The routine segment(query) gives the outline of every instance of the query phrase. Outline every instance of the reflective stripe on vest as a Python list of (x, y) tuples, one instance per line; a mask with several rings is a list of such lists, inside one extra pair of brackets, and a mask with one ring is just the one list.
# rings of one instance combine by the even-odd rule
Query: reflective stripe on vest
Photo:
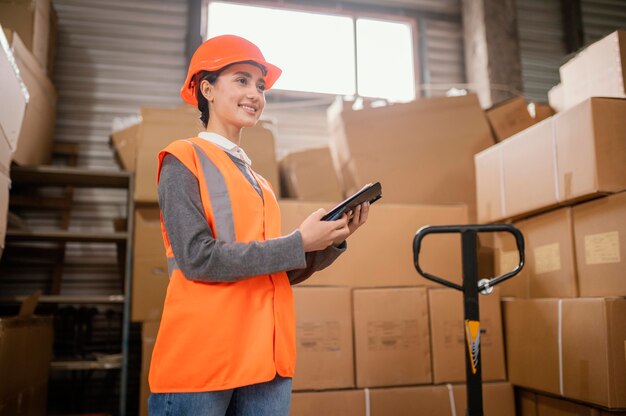
[(216, 232), (215, 238), (228, 242), (236, 241), (233, 216), (229, 193), (222, 173), (198, 146), (195, 143), (191, 142), (200, 160), (202, 170), (207, 181), (208, 188), (211, 189), (210, 200), (214, 212)]
[[(162, 220), (161, 222), (170, 278), (161, 321), (152, 356), (149, 379), (151, 391), (155, 393), (174, 392), (194, 392), (224, 390), (272, 380), (277, 373), (284, 377), (292, 377), (295, 366), (295, 320), (291, 287), (286, 272), (251, 277), (242, 281), (224, 283), (195, 281), (187, 279), (177, 264)], [(201, 200), (204, 214), (216, 240), (243, 243), (276, 238), (281, 235), (280, 213), (277, 201), (267, 181), (253, 173), (262, 192), (262, 198), (226, 153), (212, 144), (199, 138), (173, 142), (159, 154), (159, 173), (164, 155), (171, 154), (184, 164), (198, 180)]]
[(167, 257), (168, 275), (171, 278), (174, 272), (174, 271), (179, 270), (179, 268), (174, 257)]

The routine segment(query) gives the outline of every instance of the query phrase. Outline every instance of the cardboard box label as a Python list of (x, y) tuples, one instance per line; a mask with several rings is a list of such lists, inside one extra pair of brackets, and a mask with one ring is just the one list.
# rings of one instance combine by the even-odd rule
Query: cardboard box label
[(586, 235), (584, 239), (585, 241), (585, 260), (587, 265), (614, 263), (620, 263), (619, 231), (610, 232)]
[(341, 351), (341, 324), (337, 321), (328, 321), (324, 322), (302, 322), (297, 324), (298, 340), (298, 348), (304, 350), (318, 352)]
[(368, 343), (368, 349), (371, 351), (379, 351), (405, 349), (416, 348), (418, 341), (418, 320), (395, 320), (393, 321), (372, 321), (367, 323)]
[(509, 272), (513, 270), (518, 266), (519, 262), (519, 252), (516, 250), (512, 250), (510, 251), (501, 251), (500, 258), (500, 273), (505, 273)]
[(537, 247), (534, 249), (535, 265), (535, 274), (540, 274), (560, 270), (561, 266), (560, 243), (553, 243)]

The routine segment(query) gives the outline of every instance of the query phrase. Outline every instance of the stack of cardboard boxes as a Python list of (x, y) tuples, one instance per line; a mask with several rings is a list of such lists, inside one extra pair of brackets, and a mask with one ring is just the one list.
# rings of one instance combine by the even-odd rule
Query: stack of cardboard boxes
[[(158, 329), (168, 282), (168, 271), (161, 231), (156, 180), (158, 153), (172, 141), (196, 136), (203, 128), (199, 118), (199, 110), (187, 105), (172, 108), (142, 108), (137, 122), (111, 134), (111, 142), (121, 167), (135, 173), (134, 190), (135, 211), (134, 216), (133, 263), (131, 301), (131, 321), (142, 323), (142, 336), (143, 346), (140, 401), (141, 414), (147, 414), (147, 398), (149, 394), (147, 379), (151, 353)], [(276, 192), (280, 192), (278, 174), (278, 165), (275, 159), (274, 137), (272, 123), (262, 122), (253, 128), (245, 130), (242, 139), (242, 145), (253, 162), (254, 169), (270, 181)]]
[[(349, 239), (348, 250), (329, 267), (317, 273), (294, 289), (296, 313), (297, 363), (293, 383), (292, 416), (333, 415), (462, 414), (466, 406), (463, 307), (462, 293), (435, 285), (418, 275), (413, 264), (412, 242), (416, 231), (424, 225), (466, 224), (475, 218), (475, 207), (473, 155), (494, 143), (488, 122), (474, 95), (461, 97), (426, 99), (404, 104), (354, 110), (351, 102), (338, 101), (327, 111), (331, 133), (330, 148), (335, 174), (329, 177), (327, 151), (323, 149), (288, 156), (282, 164), (282, 174), (301, 175), (299, 181), (286, 178), (296, 189), (289, 194), (294, 200), (280, 200), (284, 233), (291, 232), (312, 212), (320, 207), (331, 209), (338, 198), (323, 200), (304, 189), (327, 185), (325, 195), (336, 195), (336, 177), (345, 196), (371, 181), (381, 181), (384, 197), (371, 207), (368, 223)], [(513, 390), (506, 377), (500, 299), (497, 292), (481, 299), (485, 415), (514, 414)], [(423, 269), (461, 284), (461, 253), (459, 236), (433, 234), (425, 243), (419, 259)], [(315, 165), (307, 158), (317, 151)]]
[[(30, 1), (0, 1), (0, 257), (4, 249), (7, 223), (11, 164), (30, 165), (46, 164), (50, 158), (55, 119), (56, 92), (49, 78), (53, 62), (56, 16), (49, 0)], [(32, 316), (36, 300), (24, 304), (19, 316), (0, 319), (0, 373), (11, 377), (2, 377), (0, 384), (0, 414), (44, 414), (46, 407), (49, 368), (52, 356), (53, 325), (51, 316)]]
[[(315, 275), (303, 286), (294, 288), (296, 311), (297, 364), (293, 384), (292, 415), (334, 414), (339, 415), (366, 415), (365, 408), (369, 408), (372, 415), (414, 414), (418, 409), (429, 409), (428, 414), (454, 414), (451, 406), (461, 415), (466, 404), (464, 351), (467, 347), (464, 339), (462, 294), (454, 290), (412, 285), (384, 287), (388, 284), (382, 276), (377, 287), (314, 286)], [(513, 390), (506, 380), (506, 374), (500, 303), (500, 297), (495, 293), (480, 300), (482, 330), (481, 335), (485, 409), (487, 415), (514, 414)], [(447, 255), (441, 255), (442, 263)]]
[(28, 92), (28, 102), (18, 140), (12, 155), (12, 161), (18, 165), (33, 166), (48, 164), (51, 157), (56, 115), (57, 92), (51, 81), (54, 63), (56, 34), (56, 14), (50, 0), (38, 0), (34, 1), (0, 1), (0, 21), (15, 63)]
[[(501, 285), (501, 294), (508, 297), (504, 302), (505, 330), (509, 379), (514, 385), (535, 391), (521, 393), (522, 415), (549, 415), (557, 409), (568, 414), (600, 414), (601, 409), (626, 410), (626, 365), (625, 361), (626, 317), (626, 152), (626, 96), (624, 85), (626, 78), (626, 33), (618, 31), (590, 46), (561, 67), (561, 90), (566, 98), (555, 106), (560, 112), (476, 155), (478, 219), (482, 222), (512, 221), (524, 234), (526, 241), (526, 267), (520, 275)], [(496, 274), (511, 270), (518, 260), (512, 239), (502, 237), (494, 240)]]
[(3, 250), (7, 222), (10, 167), (12, 163), (31, 166), (46, 164), (50, 160), (55, 121), (56, 91), (50, 80), (54, 57), (56, 33), (56, 16), (50, 0), (37, 0), (35, 1), (0, 1), (0, 94), (2, 98), (0, 105), (0, 210), (0, 256)]

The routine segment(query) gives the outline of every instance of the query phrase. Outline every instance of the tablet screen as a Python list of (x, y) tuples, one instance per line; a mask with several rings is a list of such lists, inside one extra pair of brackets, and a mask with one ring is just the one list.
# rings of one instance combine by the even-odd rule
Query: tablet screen
[(332, 209), (326, 214), (322, 218), (323, 221), (333, 221), (339, 219), (343, 214), (352, 210), (357, 206), (365, 202), (373, 203), (382, 197), (382, 187), (379, 181), (375, 183), (371, 183), (366, 185), (360, 190), (343, 201)]

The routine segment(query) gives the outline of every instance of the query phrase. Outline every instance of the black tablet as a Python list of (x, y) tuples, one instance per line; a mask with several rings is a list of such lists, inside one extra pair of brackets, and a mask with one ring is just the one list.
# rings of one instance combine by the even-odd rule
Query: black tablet
[(382, 197), (382, 188), (380, 182), (372, 183), (366, 185), (360, 190), (343, 201), (332, 209), (326, 214), (322, 218), (323, 221), (333, 221), (339, 219), (344, 213), (348, 213), (360, 204), (367, 202), (373, 203)]

